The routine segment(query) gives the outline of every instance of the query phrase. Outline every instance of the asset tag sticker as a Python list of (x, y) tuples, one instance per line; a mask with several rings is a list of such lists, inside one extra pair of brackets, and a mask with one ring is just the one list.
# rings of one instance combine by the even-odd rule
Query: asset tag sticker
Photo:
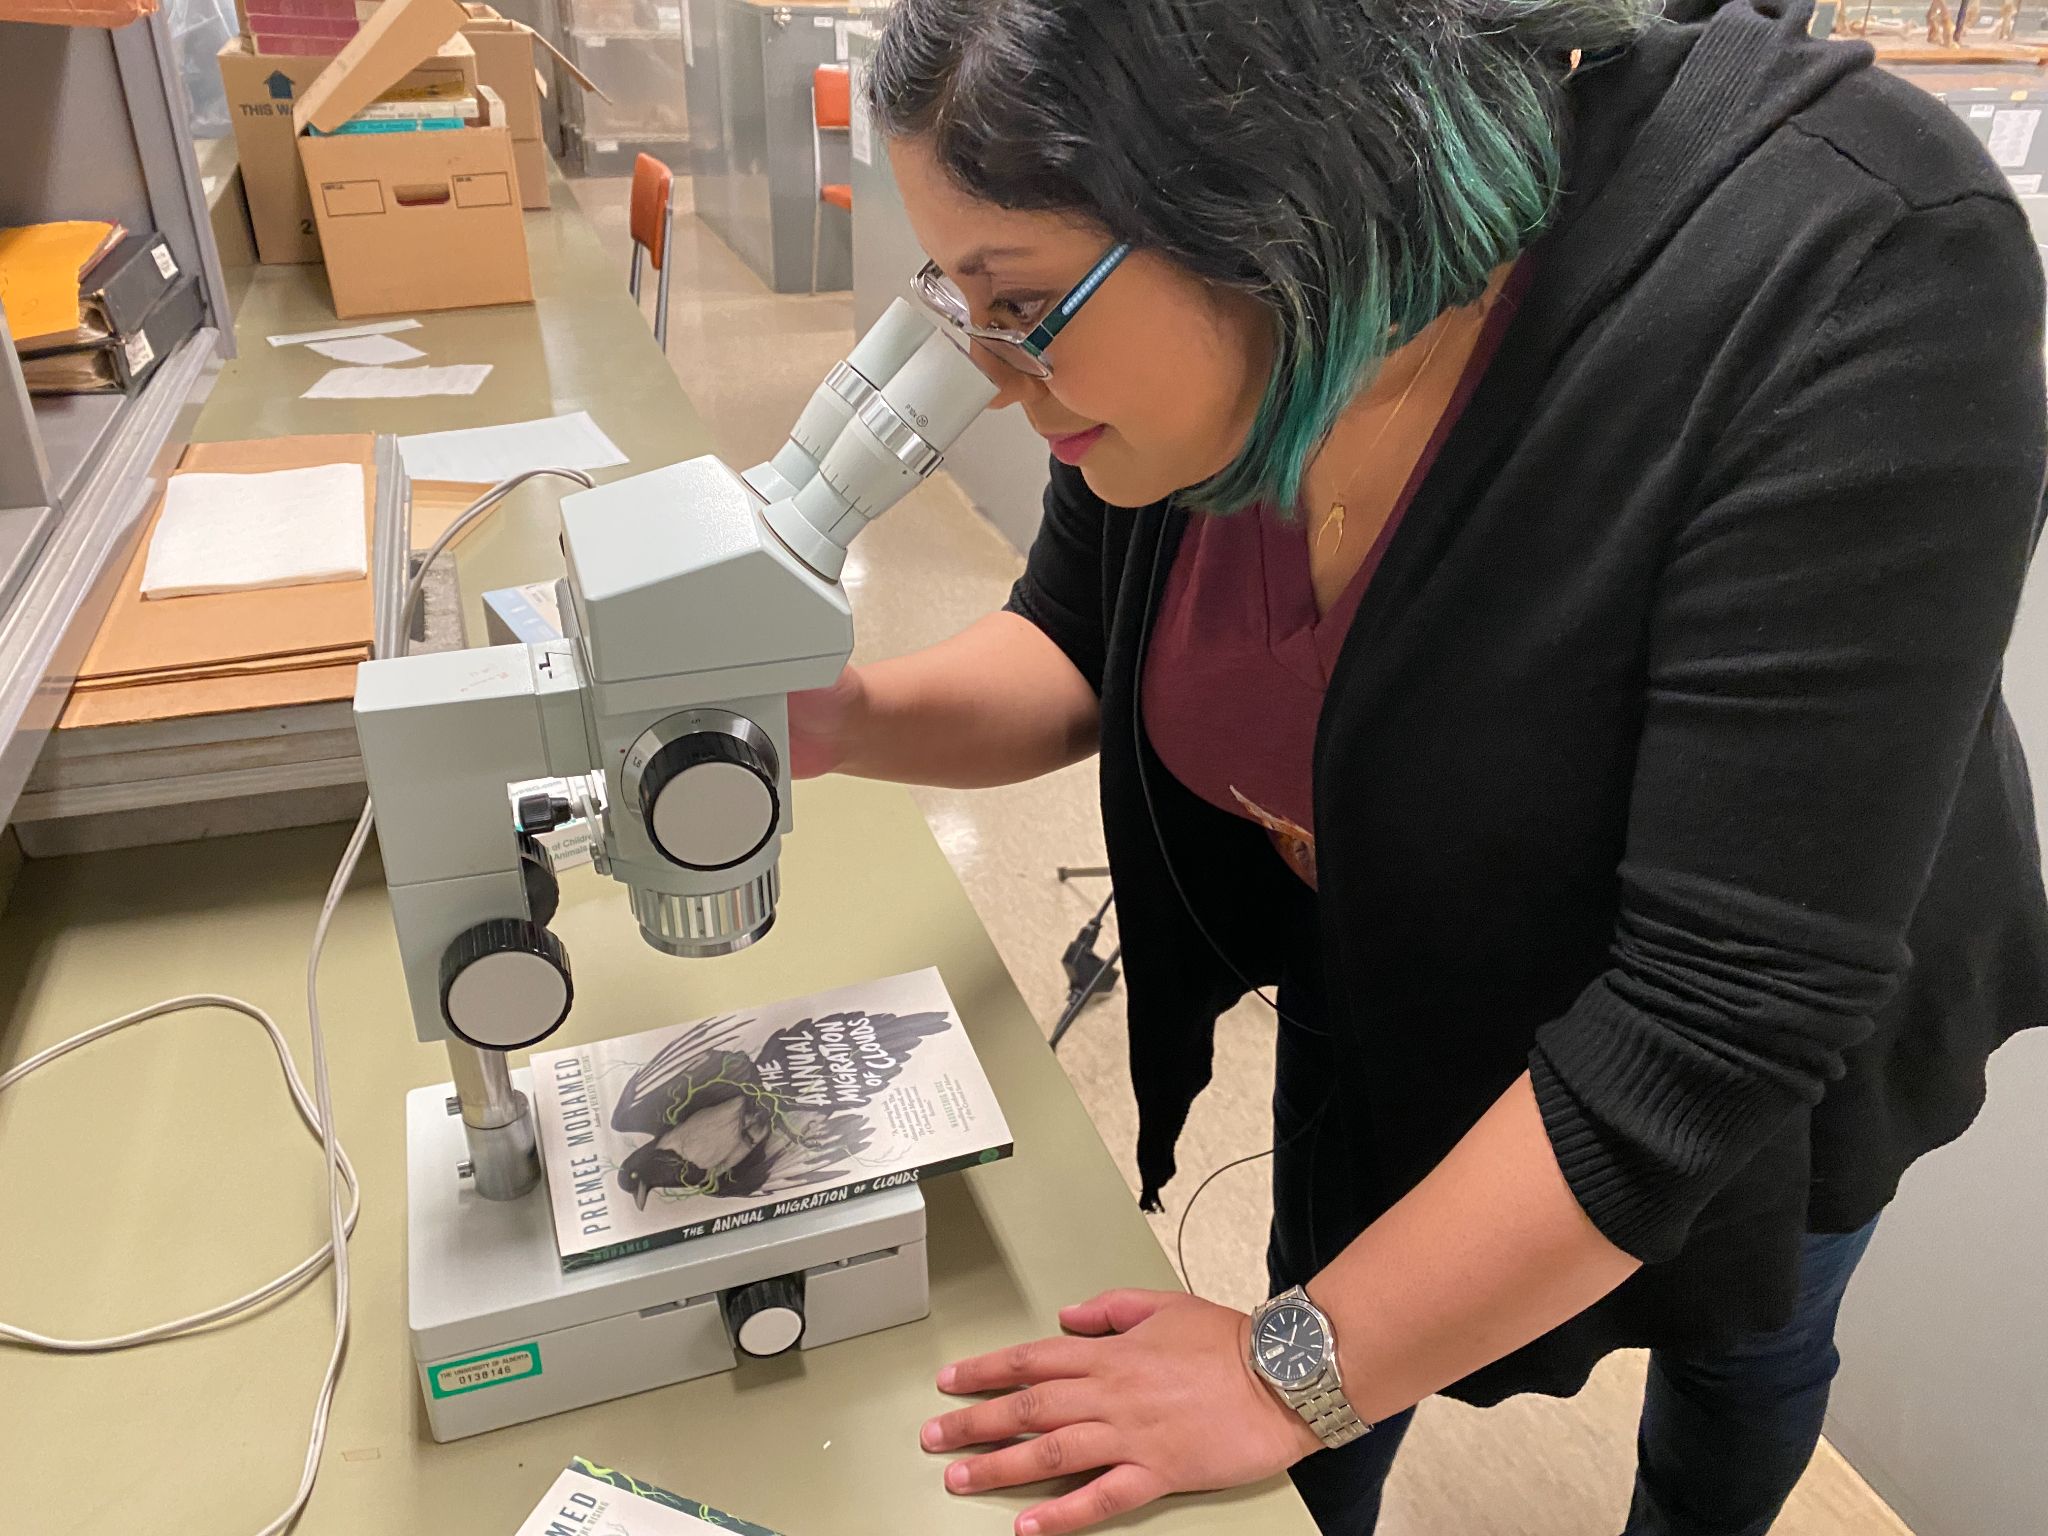
[(155, 246), (152, 254), (162, 277), (168, 281), (177, 277), (177, 267), (167, 245), (160, 243)]
[(427, 1368), (433, 1398), (438, 1400), (537, 1376), (543, 1373), (538, 1343), (534, 1342)]
[(139, 374), (155, 360), (154, 348), (146, 334), (138, 332), (127, 338), (123, 344), (130, 375)]

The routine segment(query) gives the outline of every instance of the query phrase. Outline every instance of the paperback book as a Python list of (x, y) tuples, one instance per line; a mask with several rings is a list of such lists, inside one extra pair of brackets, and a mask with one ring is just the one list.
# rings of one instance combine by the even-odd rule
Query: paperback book
[(1008, 1156), (1013, 1144), (1002, 1112), (937, 970), (925, 970), (532, 1057), (534, 1108), (559, 1251), (566, 1270), (638, 1252), (774, 1219)]
[(736, 1533), (740, 1536), (778, 1536), (773, 1531), (671, 1493), (580, 1457), (574, 1457), (515, 1536), (703, 1536), (707, 1533)]

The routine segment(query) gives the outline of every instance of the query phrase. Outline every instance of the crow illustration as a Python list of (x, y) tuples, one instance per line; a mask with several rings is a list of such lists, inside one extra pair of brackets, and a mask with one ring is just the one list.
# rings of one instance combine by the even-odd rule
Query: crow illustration
[(756, 1193), (765, 1175), (773, 1111), (759, 1091), (760, 1078), (752, 1059), (739, 1051), (706, 1050), (680, 1061), (664, 1062), (665, 1051), (634, 1077), (612, 1116), (613, 1129), (653, 1136), (624, 1160), (618, 1171), (618, 1182), (642, 1210), (652, 1189), (673, 1188), (701, 1194), (738, 1195)]
[[(613, 1130), (653, 1138), (627, 1156), (618, 1167), (618, 1184), (643, 1210), (651, 1193), (662, 1190), (732, 1198), (782, 1194), (838, 1179), (871, 1142), (873, 1131), (860, 1109), (897, 1077), (919, 1041), (948, 1027), (944, 1013), (836, 1015), (773, 1032), (752, 1056), (737, 1048), (753, 1027), (753, 1020), (709, 1019), (678, 1036), (633, 1074), (610, 1118)], [(821, 1023), (850, 1023), (857, 1017), (871, 1029), (880, 1060), (865, 1067), (858, 1086), (833, 1096), (829, 1108), (808, 1103), (801, 1094), (771, 1084), (758, 1063), (771, 1062), (776, 1081), (788, 1085), (794, 1076), (788, 1052)]]

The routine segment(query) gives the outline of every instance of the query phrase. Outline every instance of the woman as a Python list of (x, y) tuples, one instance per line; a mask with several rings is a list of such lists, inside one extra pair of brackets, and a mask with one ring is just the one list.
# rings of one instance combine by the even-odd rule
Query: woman
[(1273, 1291), (1257, 1319), (1187, 1297), (1117, 1292), (1061, 1314), (1068, 1335), (949, 1368), (942, 1390), (984, 1398), (924, 1427), (961, 1494), (1084, 1473), (1083, 1487), (1025, 1510), (1018, 1532), (1071, 1532), (1175, 1491), (1232, 1486), (1288, 1468), (1325, 1532), (1368, 1533), (1411, 1406), (1436, 1391), (1485, 1405), (1517, 1391), (1572, 1393), (1610, 1349), (1653, 1348), (1629, 1536), (1753, 1536), (1766, 1530), (1817, 1442), (1841, 1291), (1904, 1167), (1969, 1125), (1993, 1046), (2048, 1014), (2048, 930), (2025, 770), (1997, 688), (2043, 483), (2042, 281), (2030, 234), (2000, 176), (1946, 109), (1871, 67), (1862, 46), (1808, 41), (1804, 0), (1732, 0), (1654, 20), (1631, 0), (897, 0), (874, 62), (870, 98), (919, 240), (933, 259), (918, 285), (1051, 444), (1045, 520), (1008, 610), (925, 652), (861, 669), (794, 706), (798, 768), (966, 786), (1023, 778), (1096, 753), (1124, 946), (1145, 1200), (1157, 1200), (1188, 1105), (1207, 1081), (1213, 1019), (1251, 986), (1279, 986)]

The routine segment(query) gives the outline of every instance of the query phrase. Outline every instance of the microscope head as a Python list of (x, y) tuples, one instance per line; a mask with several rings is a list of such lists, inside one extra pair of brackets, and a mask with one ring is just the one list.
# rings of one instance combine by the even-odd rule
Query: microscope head
[(852, 652), (853, 623), (839, 578), (846, 549), (857, 534), (937, 466), (944, 451), (994, 395), (994, 386), (954, 343), (899, 300), (816, 392), (784, 450), (743, 477), (710, 455), (579, 493), (562, 501), (568, 626), (593, 764), (587, 804), (599, 866), (626, 886), (644, 938), (665, 953), (697, 957), (730, 953), (764, 936), (775, 919), (780, 838), (791, 827), (786, 694), (832, 683)]

